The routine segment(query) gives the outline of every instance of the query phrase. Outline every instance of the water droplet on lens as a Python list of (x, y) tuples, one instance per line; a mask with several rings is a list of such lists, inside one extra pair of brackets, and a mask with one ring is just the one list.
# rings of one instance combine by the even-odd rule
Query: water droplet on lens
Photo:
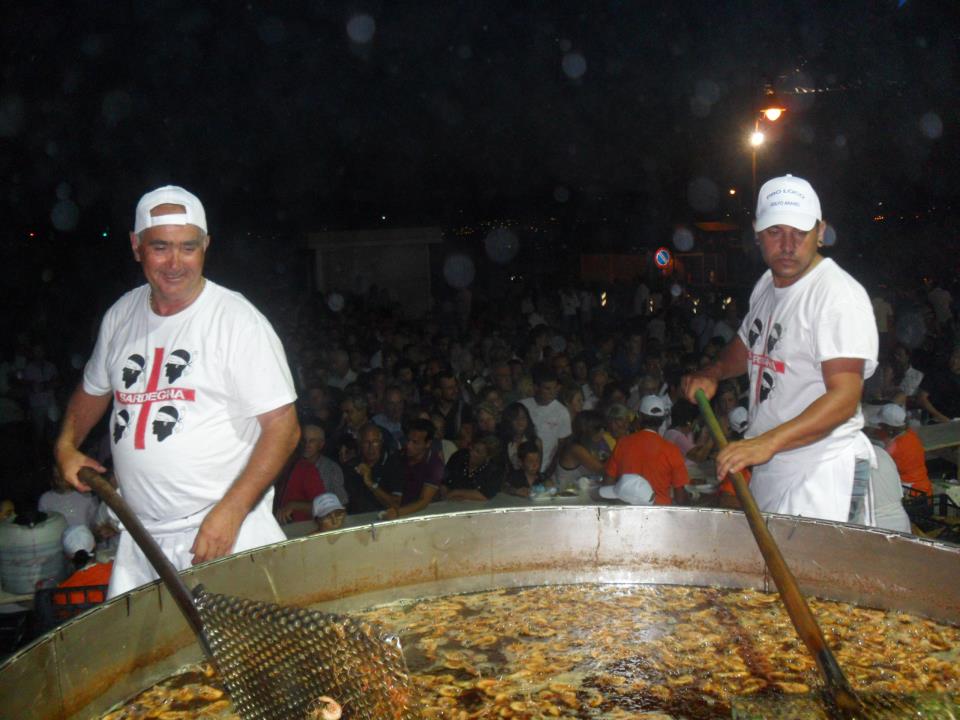
[(367, 14), (357, 14), (350, 18), (346, 27), (348, 35), (353, 42), (360, 44), (365, 44), (371, 41), (374, 35), (376, 28), (376, 24), (374, 18)]
[(564, 55), (562, 62), (562, 68), (564, 73), (572, 79), (579, 79), (585, 74), (587, 67), (587, 63), (585, 58), (581, 53), (571, 52)]

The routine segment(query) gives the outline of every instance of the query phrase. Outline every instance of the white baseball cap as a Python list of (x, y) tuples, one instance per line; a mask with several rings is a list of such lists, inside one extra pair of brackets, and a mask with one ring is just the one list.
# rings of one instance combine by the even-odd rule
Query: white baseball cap
[(888, 403), (883, 406), (879, 414), (878, 422), (893, 427), (904, 427), (906, 423), (906, 413), (903, 407), (894, 403)]
[(822, 217), (819, 198), (808, 181), (788, 174), (784, 176), (771, 179), (764, 183), (759, 191), (754, 226), (755, 231), (759, 232), (775, 225), (786, 225), (804, 231), (810, 231)]
[(613, 485), (599, 487), (599, 496), (608, 499), (617, 499), (632, 505), (652, 505), (654, 500), (654, 492), (648, 481), (642, 476), (638, 474), (625, 474)]
[(643, 397), (640, 404), (639, 411), (642, 414), (654, 417), (663, 417), (666, 413), (666, 408), (663, 399), (657, 395), (648, 395)]
[(90, 529), (84, 525), (74, 525), (67, 528), (63, 533), (62, 542), (65, 554), (69, 557), (73, 557), (78, 551), (83, 550), (89, 553), (93, 553), (96, 545), (95, 539)]
[(344, 507), (335, 494), (331, 493), (324, 493), (313, 499), (313, 518), (322, 518), (337, 510), (344, 510)]
[[(140, 200), (136, 208), (134, 232), (138, 234), (151, 227), (163, 225), (180, 225), (191, 224), (200, 228), (206, 234), (207, 228), (205, 213), (202, 203), (196, 196), (179, 186), (165, 186), (146, 193)], [(184, 212), (154, 216), (150, 214), (153, 209), (164, 204), (180, 205), (184, 207)]]
[(741, 406), (737, 406), (728, 413), (728, 421), (732, 429), (737, 433), (741, 433), (745, 431), (749, 421), (747, 409)]

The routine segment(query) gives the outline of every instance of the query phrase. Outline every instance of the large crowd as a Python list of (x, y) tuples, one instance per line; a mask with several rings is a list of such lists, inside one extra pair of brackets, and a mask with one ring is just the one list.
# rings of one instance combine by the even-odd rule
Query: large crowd
[[(378, 512), (385, 519), (419, 511), (435, 500), (484, 500), (502, 492), (523, 497), (569, 491), (617, 477), (616, 447), (625, 438), (648, 426), (674, 448), (664, 451), (659, 476), (650, 478), (654, 503), (687, 503), (688, 470), (711, 459), (718, 451), (696, 408), (680, 396), (680, 377), (708, 364), (739, 329), (741, 297), (718, 290), (670, 292), (670, 283), (657, 277), (602, 294), (597, 288), (566, 286), (554, 292), (517, 286), (513, 294), (495, 301), (476, 300), (468, 290), (453, 291), (428, 317), (406, 318), (401, 302), (379, 289), (332, 304), (323, 295), (264, 307), (283, 341), (298, 392), (297, 409), (303, 431), (302, 449), (277, 480), (275, 511), (281, 523), (325, 518), (325, 528), (337, 527), (345, 514)], [(911, 290), (874, 286), (871, 293), (881, 342), (880, 368), (864, 386), (864, 410), (876, 441), (890, 446), (913, 425), (960, 417), (960, 355), (954, 299), (947, 286), (928, 280)], [(76, 359), (47, 357), (44, 342), (24, 330), (4, 354), (0, 368), (0, 414), (4, 451), (6, 496), (20, 512), (36, 509), (40, 497), (75, 493), (57, 480), (48, 455), (67, 392), (78, 371)], [(712, 403), (727, 436), (738, 437), (746, 428), (746, 378), (724, 382)], [(109, 465), (110, 429), (104, 422), (86, 443), (91, 453)], [(101, 534), (106, 530), (89, 507), (70, 516)], [(930, 492), (925, 469), (921, 479), (915, 469), (901, 469), (906, 485)], [(911, 447), (910, 463), (917, 464), (916, 442)], [(903, 409), (902, 418), (887, 408), (891, 404)]]

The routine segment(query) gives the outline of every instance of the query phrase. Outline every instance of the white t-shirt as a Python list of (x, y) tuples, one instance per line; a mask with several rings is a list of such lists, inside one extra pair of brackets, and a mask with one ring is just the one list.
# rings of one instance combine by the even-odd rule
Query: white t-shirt
[(555, 399), (545, 406), (538, 404), (535, 398), (530, 397), (520, 401), (528, 410), (542, 444), (542, 454), (541, 471), (545, 471), (552, 461), (560, 439), (567, 437), (572, 433), (570, 414), (566, 407), (559, 401)]
[[(181, 312), (167, 318), (153, 313), (149, 303), (150, 287), (146, 284), (124, 295), (105, 314), (96, 346), (84, 372), (84, 391), (96, 395), (113, 394), (113, 410), (110, 422), (115, 467), (123, 497), (148, 526), (196, 514), (218, 502), (246, 465), (261, 432), (257, 416), (295, 401), (296, 396), (283, 348), (268, 321), (241, 295), (208, 281), (197, 301)], [(272, 489), (261, 502), (272, 503)]]
[(99, 503), (95, 495), (91, 493), (81, 493), (72, 489), (62, 493), (52, 490), (43, 493), (38, 502), (38, 510), (45, 513), (58, 512), (66, 518), (67, 526), (82, 525), (92, 529), (95, 523)]
[(910, 366), (905, 372), (899, 386), (900, 389), (906, 396), (911, 397), (917, 393), (924, 376), (922, 372)]
[[(871, 377), (877, 366), (878, 336), (869, 297), (861, 285), (830, 259), (824, 259), (805, 276), (789, 287), (775, 289), (771, 271), (767, 271), (757, 283), (750, 298), (750, 309), (739, 330), (739, 336), (748, 350), (748, 370), (750, 381), (750, 421), (746, 437), (754, 437), (796, 417), (826, 392), (822, 374), (822, 362), (838, 358), (859, 358), (865, 360), (864, 377)], [(863, 426), (863, 418), (859, 406), (856, 413), (821, 440), (803, 447), (779, 453), (767, 464), (812, 463), (837, 456), (849, 448)]]

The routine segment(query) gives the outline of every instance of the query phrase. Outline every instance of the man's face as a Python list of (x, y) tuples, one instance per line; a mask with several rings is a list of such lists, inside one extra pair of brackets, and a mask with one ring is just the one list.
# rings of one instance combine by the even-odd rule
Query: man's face
[(403, 416), (404, 408), (404, 401), (402, 393), (398, 391), (392, 390), (385, 395), (385, 413), (387, 417), (398, 423)]
[(360, 440), (359, 447), (360, 456), (363, 461), (368, 464), (376, 464), (380, 459), (383, 447), (383, 440), (380, 432), (376, 430), (369, 430), (364, 432)]
[(503, 392), (510, 392), (513, 388), (513, 375), (509, 366), (505, 365), (496, 367), (493, 372), (493, 379), (495, 386)]
[(569, 378), (571, 375), (571, 371), (569, 359), (564, 355), (558, 355), (554, 357), (552, 362), (554, 371), (559, 378)]
[(346, 514), (345, 510), (334, 510), (325, 516), (317, 519), (318, 528), (322, 531), (328, 531), (338, 529), (342, 526), (345, 519)]
[(523, 460), (521, 462), (521, 467), (526, 475), (534, 476), (538, 474), (541, 466), (541, 458), (539, 454), (531, 452), (524, 456)]
[(366, 423), (366, 410), (358, 407), (353, 401), (347, 400), (342, 403), (341, 410), (346, 421), (349, 426), (356, 429)]
[(536, 388), (536, 400), (539, 405), (547, 405), (556, 399), (560, 387), (558, 382), (552, 380), (540, 384)]
[(445, 402), (453, 402), (457, 400), (459, 390), (459, 386), (457, 380), (453, 378), (445, 377), (439, 381), (439, 386), (441, 397)]
[(960, 375), (960, 349), (958, 349), (953, 351), (949, 359), (949, 368), (952, 373)]
[(430, 444), (427, 438), (427, 433), (421, 430), (413, 430), (408, 433), (406, 444), (406, 453), (409, 460), (413, 462), (419, 462), (425, 458)]
[(303, 457), (311, 461), (315, 461), (319, 456), (325, 444), (325, 436), (323, 430), (318, 427), (308, 427), (303, 430)]
[(812, 229), (806, 232), (787, 225), (776, 225), (759, 232), (758, 239), (761, 253), (765, 262), (772, 271), (775, 287), (788, 287), (801, 278), (812, 266), (818, 252), (818, 242), (822, 241), (826, 225), (821, 222)]
[[(201, 289), (203, 268), (208, 239), (201, 240), (202, 233), (198, 227), (191, 225), (159, 225), (147, 229), (138, 236), (131, 232), (131, 245), (135, 258), (141, 265), (157, 302), (163, 304), (176, 304), (190, 302)], [(150, 212), (154, 216), (185, 212), (183, 206), (164, 204)]]

